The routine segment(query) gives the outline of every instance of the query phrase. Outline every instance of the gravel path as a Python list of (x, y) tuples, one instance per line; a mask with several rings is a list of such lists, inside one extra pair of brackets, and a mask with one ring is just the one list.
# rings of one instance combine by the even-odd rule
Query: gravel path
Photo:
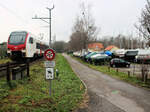
[(88, 67), (73, 59), (69, 56), (65, 54), (63, 54), (70, 64), (73, 70), (80, 78), (86, 84), (88, 92), (89, 98), (88, 106), (84, 108), (80, 108), (76, 111), (79, 112), (150, 112), (150, 91), (146, 90), (141, 88), (135, 87), (129, 84), (119, 80), (113, 78), (100, 72), (94, 70), (89, 68)]

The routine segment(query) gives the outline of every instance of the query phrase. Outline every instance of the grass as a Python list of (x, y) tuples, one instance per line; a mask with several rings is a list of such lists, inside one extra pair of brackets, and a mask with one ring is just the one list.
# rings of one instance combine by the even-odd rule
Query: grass
[(0, 82), (0, 94), (3, 93), (3, 94), (0, 98), (0, 112), (68, 112), (74, 110), (79, 104), (83, 98), (83, 95), (85, 91), (85, 89), (79, 78), (75, 75), (68, 63), (67, 61), (62, 55), (58, 54), (56, 58), (56, 67), (59, 71), (60, 74), (59, 74), (58, 78), (53, 80), (52, 83), (52, 94), (53, 95), (49, 96), (49, 80), (45, 80), (45, 73), (44, 62), (42, 61), (35, 64), (30, 67), (30, 80), (29, 82), (27, 78), (23, 80), (13, 81), (12, 84), (14, 88), (10, 89), (6, 83), (5, 79), (1, 79)]
[(141, 82), (143, 81), (141, 79), (134, 76), (132, 76), (128, 77), (128, 74), (124, 72), (123, 72), (118, 71), (117, 73), (116, 69), (112, 68), (111, 67), (109, 71), (109, 67), (105, 65), (98, 66), (91, 64), (88, 63), (79, 58), (75, 57), (72, 57), (75, 59), (84, 64), (90, 68), (92, 68), (93, 69), (101, 72), (117, 79), (125, 81), (136, 86), (145, 87), (146, 88), (150, 88), (150, 82), (149, 84), (150, 81), (148, 81), (148, 83)]
[(8, 58), (3, 58), (5, 59), (0, 59), (0, 64), (2, 64), (12, 61)]

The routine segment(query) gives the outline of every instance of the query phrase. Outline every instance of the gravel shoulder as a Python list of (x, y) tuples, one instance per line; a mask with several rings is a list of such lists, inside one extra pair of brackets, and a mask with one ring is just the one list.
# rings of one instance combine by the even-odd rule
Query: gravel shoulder
[(107, 75), (92, 69), (91, 69), (77, 61), (77, 60), (72, 59), (71, 57), (65, 54), (63, 54), (70, 64), (73, 70), (80, 78), (86, 84), (88, 92), (89, 97), (88, 106), (84, 108), (80, 108), (76, 111), (79, 112), (149, 112), (150, 108), (150, 91), (140, 88), (134, 86), (127, 83), (113, 78)]

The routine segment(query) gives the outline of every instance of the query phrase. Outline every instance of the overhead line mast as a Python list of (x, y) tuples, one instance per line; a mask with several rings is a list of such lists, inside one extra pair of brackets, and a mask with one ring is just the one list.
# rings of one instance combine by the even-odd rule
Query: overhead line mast
[[(49, 49), (51, 46), (51, 12), (54, 8), (54, 4), (52, 8), (47, 8), (49, 7), (45, 8), (49, 10), (49, 18), (47, 17), (36, 17), (36, 16), (33, 18), (31, 19), (39, 19), (49, 24)], [(49, 22), (45, 20), (45, 19), (49, 19)]]

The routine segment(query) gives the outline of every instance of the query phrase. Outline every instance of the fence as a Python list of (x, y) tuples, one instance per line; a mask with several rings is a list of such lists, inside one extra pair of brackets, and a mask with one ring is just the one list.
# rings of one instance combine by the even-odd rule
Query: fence
[[(118, 72), (123, 72), (127, 74), (129, 78), (130, 77), (135, 77), (140, 79), (144, 82), (147, 83), (148, 79), (150, 79), (150, 65), (148, 64), (131, 64), (130, 68), (112, 68), (116, 71), (116, 75)], [(108, 69), (110, 72), (110, 68), (108, 65)]]
[[(0, 77), (3, 78), (1, 77), (6, 77), (6, 79), (9, 85), (11, 86), (11, 80), (23, 79), (26, 75), (28, 78), (30, 77), (29, 72), (29, 62), (27, 61), (26, 63), (22, 64), (17, 63), (13, 62), (9, 63), (11, 62), (9, 62), (5, 64), (1, 64), (0, 67), (0, 73), (1, 71)], [(26, 70), (26, 74), (25, 72)]]

